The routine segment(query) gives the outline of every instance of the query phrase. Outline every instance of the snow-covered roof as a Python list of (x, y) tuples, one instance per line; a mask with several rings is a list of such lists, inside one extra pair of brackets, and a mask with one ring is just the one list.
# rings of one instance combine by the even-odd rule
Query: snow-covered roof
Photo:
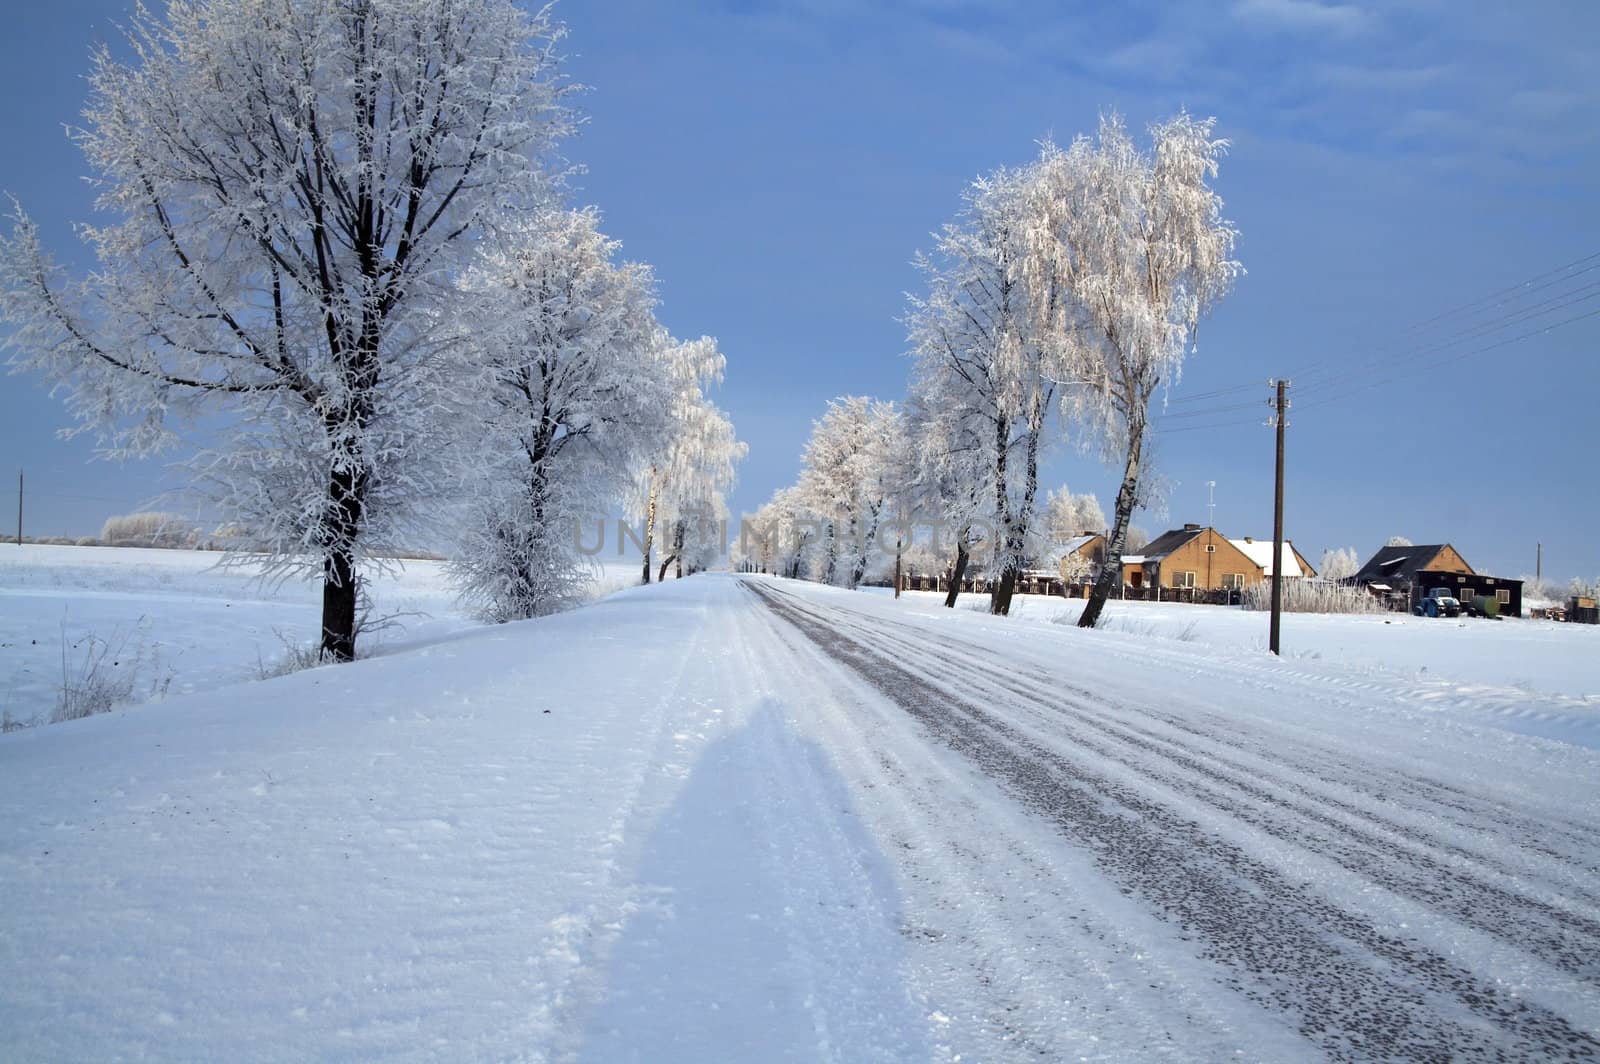
[(1052, 545), (1041, 560), (1047, 565), (1053, 567), (1059, 567), (1061, 560), (1078, 551), (1100, 536), (1094, 533), (1075, 536), (1063, 542)]
[(1143, 564), (1146, 560), (1146, 556), (1142, 554), (1122, 554), (1121, 561), (1125, 564)]
[[(1273, 576), (1272, 556), (1273, 552), (1273, 545), (1271, 540), (1264, 541), (1251, 539), (1230, 539), (1229, 542), (1248, 557), (1252, 563), (1262, 568), (1264, 576)], [(1283, 549), (1283, 555), (1285, 559), (1285, 577), (1302, 577), (1306, 575), (1301, 569), (1292, 547), (1292, 541), (1285, 539)]]
[(1098, 534), (1091, 533), (1076, 536), (1061, 544), (1059, 554), (1063, 556), (1076, 552), (1097, 538)]

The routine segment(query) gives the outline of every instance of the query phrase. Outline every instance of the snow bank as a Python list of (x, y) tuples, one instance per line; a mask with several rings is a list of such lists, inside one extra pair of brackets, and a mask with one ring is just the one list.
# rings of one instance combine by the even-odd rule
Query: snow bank
[[(1410, 704), (1505, 729), (1600, 747), (1600, 627), (1519, 619), (1429, 619), (1389, 613), (1372, 615), (1285, 614), (1282, 618), (1282, 657), (1297, 668), (1312, 668), (1332, 678), (1402, 694)], [(1181, 644), (1198, 659), (1220, 662), (1253, 660), (1268, 649), (1268, 615), (1230, 607), (1112, 600), (1102, 616), (1101, 630), (1133, 642), (1150, 641), (1165, 652)], [(1018, 595), (1008, 621), (1074, 624), (1085, 600)], [(899, 601), (906, 609), (942, 611), (943, 594), (907, 591)], [(987, 595), (963, 595), (957, 610), (986, 611)], [(892, 591), (878, 588), (871, 593), (887, 597)]]
[[(99, 669), (128, 694), (120, 702), (134, 704), (258, 678), (284, 656), (288, 646), (314, 642), (320, 607), (320, 584), (301, 578), (264, 582), (253, 569), (219, 566), (222, 554), (201, 551), (0, 544), (0, 712), (20, 721), (50, 717), (64, 683), (75, 682), (103, 655)], [(369, 582), (376, 618), (391, 617), (394, 623), (362, 642), (358, 652), (371, 657), (445, 638), (478, 624), (460, 609), (441, 562), (405, 559)], [(607, 561), (596, 581), (596, 596), (638, 581), (634, 563)]]

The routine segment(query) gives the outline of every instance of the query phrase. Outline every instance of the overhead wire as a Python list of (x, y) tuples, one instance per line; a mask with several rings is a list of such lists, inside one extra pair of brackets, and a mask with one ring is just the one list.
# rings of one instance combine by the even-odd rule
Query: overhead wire
[[(1485, 320), (1472, 321), (1442, 339), (1397, 351), (1392, 349), (1353, 366), (1312, 363), (1286, 378), (1297, 381), (1296, 396), (1316, 395), (1316, 401), (1300, 404), (1300, 409), (1321, 407), (1400, 378), (1548, 333), (1558, 328), (1599, 315), (1600, 310), (1576, 315), (1438, 359), (1416, 362), (1417, 358), (1489, 336), (1600, 297), (1600, 280), (1570, 288), (1533, 304), (1521, 303), (1529, 296), (1562, 285), (1600, 268), (1600, 252), (1594, 252), (1452, 307), (1401, 329), (1400, 336), (1422, 332), (1469, 311), (1469, 316), (1507, 307), (1505, 312)], [(1262, 382), (1218, 388), (1167, 401), (1163, 413), (1152, 419), (1152, 431), (1161, 434), (1209, 430), (1256, 423), (1256, 419), (1230, 419), (1208, 424), (1173, 424), (1179, 422), (1219, 416), (1254, 407), (1254, 402), (1220, 404), (1169, 411), (1172, 406), (1262, 389)], [(1360, 375), (1374, 368), (1388, 368), (1394, 371), (1379, 380), (1358, 379)], [(1396, 367), (1397, 358), (1407, 361)]]

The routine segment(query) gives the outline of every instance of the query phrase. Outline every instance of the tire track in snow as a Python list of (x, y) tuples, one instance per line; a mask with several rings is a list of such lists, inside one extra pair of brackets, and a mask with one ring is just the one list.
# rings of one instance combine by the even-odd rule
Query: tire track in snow
[(1381, 932), (1364, 917), (1350, 913), (1145, 794), (1082, 763), (1073, 762), (973, 701), (938, 688), (873, 647), (844, 634), (761, 585), (748, 584), (772, 610), (924, 725), (936, 738), (984, 768), (1026, 805), (1055, 824), (1068, 838), (1091, 849), (1103, 872), (1207, 944), (1202, 954), (1227, 970), (1223, 981), (1254, 1002), (1296, 1017), (1300, 1032), (1335, 1058), (1494, 1059), (1507, 1055), (1578, 1059), (1600, 1053), (1600, 1040), (1554, 1011), (1515, 996), (1418, 944)]
[[(815, 603), (791, 603), (826, 624), (863, 635), (876, 645), (892, 644), (926, 674), (936, 674), (959, 689), (972, 684), (976, 672), (993, 685), (1059, 712), (1045, 714), (1019, 703), (1042, 727), (1044, 741), (1065, 739), (1141, 776), (1152, 776), (1151, 758), (1160, 782), (1284, 842), (1313, 851), (1387, 889), (1519, 948), (1531, 948), (1544, 960), (1584, 979), (1600, 978), (1600, 921), (1524, 893), (1525, 870), (1505, 867), (1497, 858), (1416, 835), (1418, 829), (1384, 820), (1375, 813), (1346, 804), (1340, 811), (1369, 825), (1354, 825), (1325, 812), (1320, 805), (1338, 803), (1262, 766), (1241, 765), (1126, 725), (1123, 721), (1088, 706), (1062, 699), (1049, 686), (1020, 679), (1008, 670), (968, 663), (956, 666), (889, 632), (889, 626), (869, 626), (839, 610), (817, 611)], [(1477, 872), (1435, 858), (1428, 849), (1443, 850), (1467, 861), (1489, 865), (1507, 885), (1489, 882)], [(1261, 783), (1265, 781), (1301, 796), (1293, 799)], [(1552, 895), (1571, 888), (1563, 884), (1548, 886)]]
[[(1321, 819), (1321, 806), (1331, 806), (1412, 846), (1426, 846), (1459, 859), (1489, 866), (1518, 883), (1526, 883), (1530, 869), (1507, 865), (1499, 853), (1432, 836), (1421, 839), (1415, 834), (1428, 828), (1387, 818), (1339, 796), (1350, 791), (1382, 804), (1393, 804), (1393, 791), (1404, 790), (1411, 779), (1395, 771), (1376, 771), (1372, 765), (1351, 765), (1344, 775), (1330, 774), (1325, 767), (1330, 758), (1325, 752), (1298, 742), (1304, 756), (1290, 759), (1239, 728), (1235, 722), (1205, 715), (1212, 732), (1180, 717), (1135, 704), (1120, 704), (1115, 715), (1100, 709), (1095, 693), (1066, 681), (1038, 680), (1023, 672), (967, 661), (955, 666), (951, 660), (972, 658), (975, 648), (919, 626), (886, 622), (811, 602), (796, 603), (796, 608), (806, 609), (827, 622), (875, 639), (891, 641), (927, 668), (939, 671), (958, 685), (971, 684), (971, 672), (982, 671), (988, 680), (1032, 701), (1050, 704), (1075, 717), (1091, 717), (1097, 726), (1117, 732), (1121, 741), (1132, 741), (1127, 732), (1178, 753), (1160, 756), (1200, 757), (1230, 769), (1230, 782), (1268, 780), (1307, 799), (1311, 816)], [(1565, 899), (1600, 906), (1600, 896), (1588, 886), (1600, 872), (1594, 861), (1548, 846), (1542, 836), (1561, 832), (1545, 820), (1507, 814), (1504, 808), (1438, 782), (1437, 786), (1474, 799), (1478, 804), (1450, 803), (1457, 816), (1407, 806), (1418, 816), (1440, 820), (1476, 838), (1483, 836), (1486, 823), (1502, 828), (1493, 838), (1502, 848), (1508, 844), (1542, 860), (1550, 892)], [(1588, 935), (1597, 945), (1589, 956), (1600, 958), (1600, 920), (1564, 912), (1551, 918), (1575, 920), (1571, 929)], [(1174, 729), (1210, 749), (1130, 723), (1131, 715)], [(927, 643), (936, 643), (951, 652), (945, 657), (930, 654)], [(1600, 833), (1594, 833), (1586, 852), (1600, 853)], [(1588, 957), (1570, 957), (1574, 965), (1594, 964)], [(1321, 790), (1306, 786), (1307, 777), (1325, 785)], [(1238, 754), (1255, 757), (1255, 764), (1240, 760)], [(1448, 867), (1430, 859), (1430, 863), (1448, 872)], [(1281, 796), (1271, 795), (1266, 799), (1279, 804)], [(1547, 903), (1530, 898), (1536, 908)]]
[(1240, 1000), (1218, 996), (1191, 972), (1200, 963), (1162, 949), (1169, 936), (1161, 922), (1119, 896), (1095, 899), (1081, 892), (1102, 882), (1084, 860), (1064, 860), (1055, 833), (1015, 804), (998, 784), (970, 763), (926, 742), (922, 726), (894, 704), (875, 699), (853, 670), (827, 656), (751, 596), (751, 620), (773, 637), (763, 671), (781, 691), (815, 689), (820, 679), (827, 694), (808, 698), (808, 708), (867, 808), (875, 831), (907, 881), (902, 935), (912, 952), (918, 999), (926, 1002), (932, 1042), (944, 1059), (1225, 1059), (1251, 1049), (1285, 1060), (1303, 1047), (1291, 1027)]

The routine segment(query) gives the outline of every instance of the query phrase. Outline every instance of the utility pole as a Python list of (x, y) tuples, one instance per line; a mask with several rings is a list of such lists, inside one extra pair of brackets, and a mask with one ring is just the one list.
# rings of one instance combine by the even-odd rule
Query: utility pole
[(17, 523), (16, 542), (19, 548), (22, 544), (23, 528), (23, 497), (24, 471), (19, 468), (17, 512)]
[(1282, 593), (1284, 466), (1286, 415), (1288, 405), (1286, 390), (1289, 382), (1278, 378), (1275, 382), (1276, 392), (1274, 404), (1275, 412), (1272, 422), (1276, 430), (1276, 461), (1274, 515), (1274, 546), (1271, 597), (1271, 611), (1269, 643), (1272, 654), (1281, 655), (1280, 642), (1281, 600)]
[(1536, 583), (1542, 583), (1542, 543), (1536, 543)]

